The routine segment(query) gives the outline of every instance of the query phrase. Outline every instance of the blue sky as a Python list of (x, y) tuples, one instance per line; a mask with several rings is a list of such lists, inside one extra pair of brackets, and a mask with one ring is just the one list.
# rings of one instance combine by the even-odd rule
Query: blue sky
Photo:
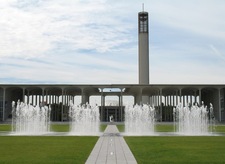
[(0, 83), (44, 83), (95, 84), (138, 84), (138, 54), (137, 13), (142, 10), (142, 3), (145, 3), (145, 11), (149, 11), (150, 17), (150, 83), (155, 84), (225, 84), (225, 12), (224, 8), (225, 4), (225, 0), (191, 0), (187, 1), (173, 0), (85, 0), (9, 0), (5, 1), (0, 1), (0, 8), (1, 12), (0, 21)]

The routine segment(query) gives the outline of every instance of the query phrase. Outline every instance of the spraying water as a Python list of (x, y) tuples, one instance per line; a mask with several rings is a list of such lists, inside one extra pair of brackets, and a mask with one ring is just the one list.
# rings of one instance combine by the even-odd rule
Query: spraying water
[(155, 108), (145, 104), (144, 105), (126, 106), (125, 109), (125, 133), (129, 135), (147, 135), (152, 134), (154, 133), (155, 119)]
[(16, 105), (14, 101), (12, 103), (12, 131), (18, 134), (38, 135), (41, 134), (46, 133), (50, 131), (50, 115), (51, 109), (46, 106), (41, 107), (37, 106), (35, 107), (31, 105), (26, 104), (22, 102), (18, 101)]
[(214, 123), (213, 108), (211, 103), (209, 110), (206, 105), (205, 107), (204, 104), (202, 106), (198, 107), (196, 103), (194, 106), (187, 106), (183, 107), (180, 103), (175, 109), (174, 107), (174, 120), (176, 131), (181, 134), (188, 135), (205, 135), (209, 133), (213, 126)]
[(99, 131), (100, 120), (99, 117), (100, 117), (99, 112), (99, 108), (97, 105), (92, 107), (89, 104), (76, 106), (71, 102), (70, 103), (69, 113), (70, 121), (70, 131), (72, 134), (79, 135), (98, 135)]

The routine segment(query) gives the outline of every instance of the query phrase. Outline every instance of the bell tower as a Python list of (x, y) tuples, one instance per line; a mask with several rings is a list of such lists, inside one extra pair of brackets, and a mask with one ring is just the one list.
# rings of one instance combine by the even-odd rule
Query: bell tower
[(139, 84), (149, 84), (149, 27), (148, 12), (143, 11), (138, 13), (138, 45), (139, 63)]

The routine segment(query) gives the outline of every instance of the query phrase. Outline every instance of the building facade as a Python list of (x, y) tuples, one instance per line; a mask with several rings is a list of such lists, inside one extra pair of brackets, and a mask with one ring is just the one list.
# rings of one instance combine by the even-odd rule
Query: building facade
[[(0, 87), (0, 120), (4, 121), (11, 117), (10, 116), (12, 111), (12, 101), (16, 102), (19, 100), (34, 105), (43, 105), (43, 104), (51, 106), (52, 110), (52, 121), (64, 121), (68, 120), (68, 114), (69, 102), (71, 101), (75, 104), (75, 97), (79, 95), (81, 104), (89, 103), (90, 97), (93, 96), (99, 96), (100, 100), (100, 104), (98, 104), (100, 109), (101, 121), (109, 121), (109, 116), (113, 115), (116, 121), (124, 121), (124, 109), (123, 96), (131, 96), (135, 99), (132, 105), (137, 104), (142, 105), (143, 103), (142, 98), (147, 96), (149, 104), (155, 107), (157, 112), (157, 121), (173, 121), (173, 108), (177, 105), (181, 103), (185, 106), (186, 105), (197, 103), (199, 106), (203, 103), (208, 106), (212, 102), (214, 110), (214, 115), (217, 121), (221, 122), (225, 121), (224, 103), (225, 95), (225, 85), (149, 85), (132, 84), (98, 85), (66, 85), (47, 84), (49, 85), (37, 84), (24, 85), (16, 84), (2, 84)], [(115, 106), (105, 105), (105, 96), (118, 96), (118, 105)]]

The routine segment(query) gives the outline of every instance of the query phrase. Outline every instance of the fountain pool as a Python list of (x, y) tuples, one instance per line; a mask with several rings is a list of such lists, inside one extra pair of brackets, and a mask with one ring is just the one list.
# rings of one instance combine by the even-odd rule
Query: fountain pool
[(29, 135), (39, 135), (47, 133), (50, 131), (50, 116), (51, 108), (49, 108), (46, 106), (41, 107), (37, 106), (35, 107), (31, 105), (26, 104), (22, 102), (18, 101), (17, 104), (14, 102), (12, 102), (12, 132), (16, 134)]
[(210, 104), (210, 108), (207, 108), (207, 106), (204, 106), (204, 103), (202, 103), (203, 105), (199, 107), (197, 104), (192, 106), (185, 106), (184, 108), (182, 104), (180, 104), (173, 110), (174, 118), (174, 126), (176, 130), (177, 133), (184, 135), (207, 135), (210, 133), (211, 133), (215, 123), (214, 119), (213, 110), (212, 104)]
[(77, 106), (70, 102), (69, 114), (70, 120), (70, 134), (73, 135), (99, 135), (100, 131), (99, 133), (100, 120), (99, 118), (100, 116), (99, 112), (99, 108), (96, 104), (96, 106), (90, 106), (89, 104), (81, 105)]
[(155, 118), (155, 108), (150, 106), (151, 105), (144, 104), (144, 105), (126, 106), (125, 109), (125, 135), (150, 135), (154, 134)]

